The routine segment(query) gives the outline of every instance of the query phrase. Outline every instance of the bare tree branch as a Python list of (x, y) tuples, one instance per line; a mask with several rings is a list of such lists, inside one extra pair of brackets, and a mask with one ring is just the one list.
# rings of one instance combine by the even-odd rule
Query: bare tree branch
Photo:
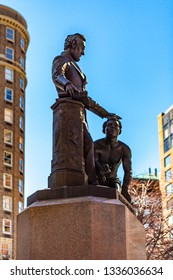
[(169, 211), (169, 215), (163, 218), (162, 211), (162, 207), (163, 199), (167, 200), (167, 198), (162, 198), (159, 186), (159, 180), (149, 179), (133, 179), (129, 188), (129, 190), (132, 200), (132, 204), (135, 210), (136, 215), (140, 222), (144, 225), (146, 234), (146, 244), (147, 260), (173, 260), (173, 247), (171, 237), (173, 238), (173, 227), (169, 226), (168, 219), (171, 214), (172, 214), (172, 210)]

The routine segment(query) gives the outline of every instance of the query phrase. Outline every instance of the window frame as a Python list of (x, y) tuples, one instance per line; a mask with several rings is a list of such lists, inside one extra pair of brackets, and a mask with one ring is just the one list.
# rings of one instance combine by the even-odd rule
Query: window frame
[(24, 150), (24, 138), (20, 136), (19, 139), (19, 150), (23, 152)]
[[(8, 151), (4, 151), (4, 165), (7, 166), (12, 167), (13, 165), (13, 154), (12, 153)], [(11, 155), (11, 160), (10, 158), (11, 163), (9, 163), (5, 162), (5, 153), (9, 153), (7, 154)], [(8, 158), (7, 157), (7, 159), (8, 159)]]
[(167, 209), (169, 210), (173, 209), (173, 198), (170, 198), (167, 202)]
[(170, 154), (168, 155), (164, 158), (164, 167), (168, 167), (171, 163), (171, 155)]
[(169, 151), (171, 147), (170, 142), (170, 138), (169, 137), (165, 139), (164, 140), (164, 153), (168, 152)]
[[(10, 48), (11, 47), (6, 47), (5, 50), (5, 55), (6, 59), (11, 60), (9, 61), (14, 61), (14, 49)], [(12, 53), (9, 53), (10, 52)]]
[(24, 120), (23, 116), (20, 116), (19, 119), (19, 127), (23, 132), (24, 130)]
[[(12, 175), (7, 173), (4, 173), (3, 176), (3, 187), (7, 189), (12, 189), (13, 187)], [(9, 185), (5, 183), (8, 181), (11, 183)], [(9, 178), (7, 178), (8, 175)]]
[(5, 67), (5, 79), (8, 81), (13, 83), (14, 79), (14, 73), (13, 69), (12, 69), (9, 67)]
[(23, 202), (19, 200), (18, 203), (18, 213), (21, 213), (24, 209), (24, 203)]
[(3, 211), (12, 212), (12, 197), (8, 196), (3, 196)]
[(24, 69), (25, 67), (25, 62), (23, 57), (20, 57), (19, 62), (21, 68)]
[[(12, 220), (8, 219), (5, 219), (4, 217), (2, 225), (2, 230), (3, 234), (10, 235), (12, 235)], [(6, 231), (5, 228), (9, 228), (10, 230), (11, 231)], [(5, 225), (6, 222), (9, 222), (9, 226)]]
[[(170, 184), (166, 185), (166, 193), (167, 195), (171, 195), (173, 192), (173, 184), (172, 183), (168, 183)], [(170, 187), (170, 191), (169, 189)]]
[(10, 124), (13, 124), (13, 110), (8, 108), (4, 108), (4, 121)]
[(23, 91), (24, 89), (24, 78), (22, 77), (20, 77), (19, 83), (20, 85), (20, 87)]
[(24, 162), (22, 158), (19, 158), (19, 170), (23, 175), (24, 169)]
[[(12, 240), (9, 238), (5, 238), (1, 237), (0, 240), (0, 254), (4, 260), (11, 259), (12, 257)], [(3, 248), (3, 243), (5, 246), (6, 244), (8, 248), (7, 249)], [(4, 251), (7, 250), (7, 253), (3, 253), (3, 251)]]
[(170, 124), (166, 123), (163, 128), (163, 130), (164, 140), (168, 138), (169, 136), (169, 125)]
[(24, 100), (23, 96), (20, 95), (19, 102), (19, 106), (22, 111), (24, 111)]
[(23, 51), (25, 50), (25, 40), (22, 36), (20, 39), (20, 46)]
[[(15, 30), (7, 26), (6, 29), (6, 38), (9, 42), (10, 41), (14, 42), (15, 40)], [(11, 31), (12, 31), (12, 35), (9, 35), (8, 30)], [(10, 36), (10, 37), (9, 38), (9, 36)]]
[(20, 194), (23, 194), (24, 192), (24, 184), (22, 179), (19, 179), (18, 182), (18, 189)]
[[(8, 145), (11, 145), (12, 147), (13, 143), (13, 131), (12, 131), (8, 129), (4, 129), (4, 143)], [(9, 142), (10, 141), (6, 141), (5, 137), (6, 138), (5, 132), (9, 132), (10, 133), (10, 137), (11, 141)]]
[(170, 167), (169, 169), (165, 171), (165, 181), (168, 182), (171, 180), (172, 176), (172, 171)]
[[(11, 103), (13, 103), (13, 89), (6, 87), (5, 88), (5, 100)], [(8, 97), (7, 99), (7, 96), (11, 96), (10, 100)], [(10, 90), (10, 94), (9, 92)]]

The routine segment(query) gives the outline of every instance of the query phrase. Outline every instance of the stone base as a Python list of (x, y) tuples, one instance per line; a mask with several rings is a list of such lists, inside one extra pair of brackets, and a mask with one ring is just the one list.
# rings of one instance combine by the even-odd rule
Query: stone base
[(21, 213), (19, 214), (17, 223), (18, 227), (17, 244), (17, 259), (30, 260), (94, 260), (139, 260), (146, 259), (145, 248), (145, 232), (143, 226), (129, 209), (118, 199), (109, 199), (101, 197), (89, 196), (64, 199), (38, 200), (33, 203)]

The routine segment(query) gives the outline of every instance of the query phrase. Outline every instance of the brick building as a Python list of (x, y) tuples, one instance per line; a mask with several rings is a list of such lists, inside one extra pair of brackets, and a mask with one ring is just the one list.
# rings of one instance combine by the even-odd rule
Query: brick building
[(0, 5), (0, 259), (15, 259), (16, 255), (16, 218), (19, 212), (23, 210), (24, 196), (24, 162), (25, 126), (25, 90), (27, 82), (25, 70), (25, 65), (26, 53), (29, 42), (29, 35), (27, 31), (27, 25), (25, 19), (16, 11), (6, 6)]
[[(168, 226), (173, 226), (173, 104), (166, 112), (162, 113), (158, 116), (158, 125), (159, 137), (160, 157), (160, 161), (161, 165), (160, 170), (160, 186), (162, 194), (163, 200), (163, 213), (164, 217), (168, 217)], [(172, 235), (169, 237), (173, 238)]]

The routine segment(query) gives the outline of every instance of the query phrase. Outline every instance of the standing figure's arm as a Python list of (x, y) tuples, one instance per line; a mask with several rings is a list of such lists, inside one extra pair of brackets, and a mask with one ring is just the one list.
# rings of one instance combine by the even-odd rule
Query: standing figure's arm
[(89, 98), (89, 107), (88, 109), (95, 114), (102, 118), (109, 118), (114, 117), (118, 119), (121, 119), (121, 117), (113, 113), (110, 113), (96, 102), (91, 98), (89, 96), (88, 100)]
[(63, 91), (65, 91), (65, 88), (68, 83), (70, 83), (70, 81), (66, 78), (65, 73), (68, 66), (68, 65), (67, 61), (66, 63), (63, 57), (59, 56), (57, 56), (54, 60), (52, 66), (52, 77), (54, 84), (58, 87)]
[(75, 92), (79, 92), (79, 91), (73, 84), (68, 78), (67, 80), (66, 73), (67, 69), (68, 71), (69, 63), (71, 62), (65, 61), (64, 57), (60, 56), (58, 56), (54, 59), (52, 67), (52, 78), (55, 85), (55, 86), (59, 88), (63, 91), (67, 92), (69, 95), (70, 96)]

